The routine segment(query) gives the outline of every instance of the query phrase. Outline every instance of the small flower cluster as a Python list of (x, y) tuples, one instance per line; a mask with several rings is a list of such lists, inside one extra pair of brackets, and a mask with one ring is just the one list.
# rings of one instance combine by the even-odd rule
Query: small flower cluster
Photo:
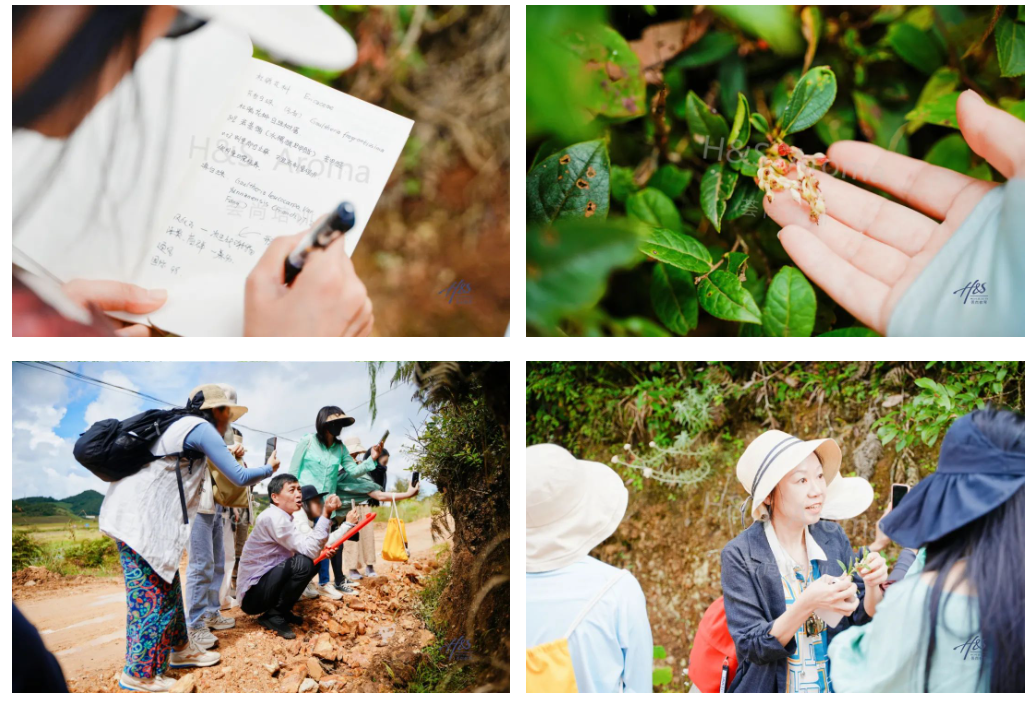
[[(628, 442), (623, 448), (626, 453), (622, 456), (616, 455), (611, 458), (611, 464), (623, 466), (639, 472), (645, 478), (672, 485), (683, 484), (695, 484), (703, 480), (712, 471), (706, 459), (697, 459), (702, 456), (703, 452), (692, 449), (694, 442), (682, 432), (673, 447), (664, 447), (657, 445), (655, 441), (649, 441), (650, 452), (643, 457), (639, 457)], [(698, 460), (698, 466), (694, 469), (685, 469), (684, 465), (691, 460)], [(681, 464), (673, 466), (675, 460), (679, 460)]]
[(812, 171), (827, 162), (827, 157), (821, 153), (806, 156), (801, 149), (782, 142), (778, 142), (771, 145), (769, 149), (760, 157), (755, 182), (765, 193), (767, 199), (772, 202), (774, 192), (787, 190), (798, 204), (807, 203), (810, 208), (810, 220), (819, 225), (819, 216), (826, 211), (818, 179)]

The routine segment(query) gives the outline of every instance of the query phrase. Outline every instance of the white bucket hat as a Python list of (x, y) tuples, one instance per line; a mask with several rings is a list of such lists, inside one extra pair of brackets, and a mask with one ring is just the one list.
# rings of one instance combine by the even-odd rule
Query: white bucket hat
[(821, 518), (834, 520), (851, 518), (864, 512), (873, 501), (874, 492), (868, 481), (855, 477), (842, 477), (839, 471), (842, 455), (838, 445), (833, 439), (804, 440), (779, 430), (769, 430), (753, 440), (739, 459), (737, 466), (737, 477), (750, 496), (752, 519), (761, 520), (767, 516), (763, 503), (782, 478), (805, 460), (811, 453), (816, 453), (821, 462), (827, 487)]
[(348, 437), (342, 441), (350, 455), (356, 455), (354, 454), (365, 452), (366, 448), (362, 447), (361, 441), (359, 437)]
[(217, 20), (236, 27), (247, 33), (254, 44), (264, 49), (273, 57), (302, 66), (341, 71), (351, 67), (357, 59), (357, 45), (348, 32), (317, 6), (300, 6), (180, 5), (181, 9), (193, 16), (207, 20)]
[(527, 481), (526, 528), (526, 572), (541, 572), (558, 569), (576, 561), (614, 533), (625, 513), (628, 501), (628, 492), (620, 476), (608, 466), (597, 462), (577, 459), (564, 448), (551, 444), (540, 444), (526, 448)]

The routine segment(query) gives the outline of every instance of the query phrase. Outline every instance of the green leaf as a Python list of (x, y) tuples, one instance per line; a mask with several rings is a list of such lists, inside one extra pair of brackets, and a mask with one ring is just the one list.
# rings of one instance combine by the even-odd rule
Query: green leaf
[(613, 325), (624, 330), (615, 334), (638, 336), (643, 337), (667, 337), (671, 336), (667, 330), (648, 319), (641, 317), (630, 317), (625, 319), (612, 321)]
[(848, 575), (848, 569), (846, 565), (839, 559), (836, 559), (838, 563), (844, 574)]
[(729, 136), (729, 130), (726, 121), (723, 117), (708, 107), (698, 96), (694, 91), (689, 91), (686, 98), (686, 112), (689, 129), (693, 134), (709, 137), (717, 146)]
[(742, 266), (746, 264), (748, 260), (747, 254), (736, 252), (728, 254), (727, 259), (727, 265), (726, 269), (731, 273), (738, 274)]
[(1024, 100), (1020, 100), (1007, 97), (999, 99), (999, 104), (1001, 108), (1020, 120), (1025, 121), (1024, 111), (1025, 107)]
[(1002, 77), (1014, 77), (1024, 74), (1024, 24), (1012, 21), (1005, 12), (997, 22), (995, 33), (997, 52)]
[(638, 190), (634, 177), (635, 172), (634, 168), (617, 166), (612, 165), (610, 172), (610, 188), (611, 197), (617, 201), (624, 204), (629, 198), (633, 194)]
[(758, 172), (759, 166), (759, 160), (762, 156), (761, 152), (754, 148), (750, 148), (746, 151), (742, 151), (745, 156), (740, 160), (732, 160), (728, 163), (730, 167), (743, 175), (754, 178)]
[(575, 144), (548, 157), (531, 170), (527, 178), (527, 227), (534, 227), (553, 223), (558, 220), (573, 218), (605, 219), (609, 208), (609, 182), (610, 166), (606, 144), (598, 140)]
[(865, 327), (850, 327), (833, 330), (823, 333), (817, 336), (824, 337), (879, 337), (879, 334)]
[(771, 111), (772, 115), (779, 118), (783, 112), (789, 101), (797, 79), (795, 72), (789, 72), (776, 82), (771, 97)]
[(719, 87), (719, 102), (722, 113), (726, 116), (734, 116), (738, 106), (738, 95), (748, 91), (746, 64), (738, 54), (731, 54), (720, 63), (717, 73), (717, 79)]
[(562, 317), (594, 305), (604, 295), (607, 276), (613, 269), (631, 263), (637, 256), (637, 231), (620, 221), (589, 219), (563, 221), (530, 229), (527, 234), (526, 313), (528, 322), (542, 331), (551, 330)]
[(677, 167), (669, 162), (654, 172), (647, 185), (658, 189), (674, 200), (679, 198), (689, 186), (692, 176), (692, 171)]
[(932, 74), (944, 63), (944, 55), (941, 49), (929, 33), (905, 22), (898, 22), (890, 25), (886, 38), (898, 56), (911, 66), (925, 74)]
[(808, 70), (813, 62), (818, 44), (823, 34), (823, 18), (820, 9), (816, 6), (808, 6), (803, 9), (801, 14), (802, 24), (802, 33), (808, 44), (804, 62), (804, 66), (803, 71)]
[(841, 140), (852, 140), (855, 136), (855, 112), (852, 106), (847, 105), (834, 107), (825, 114), (815, 126), (815, 130), (818, 136), (828, 146)]
[(837, 89), (837, 82), (833, 71), (827, 66), (812, 68), (799, 79), (791, 96), (778, 121), (777, 130), (781, 137), (804, 130), (814, 125), (824, 115), (834, 102)]
[(763, 193), (753, 182), (746, 180), (739, 180), (732, 196), (727, 204), (724, 219), (730, 221), (745, 215), (757, 215), (761, 211)]
[[(915, 109), (932, 102), (940, 97), (954, 92), (959, 82), (959, 74), (957, 70), (947, 67), (943, 67), (935, 71), (923, 87), (915, 105)], [(923, 120), (910, 120), (907, 129), (907, 133), (912, 134), (925, 124)]]
[(678, 58), (669, 63), (670, 68), (689, 69), (705, 66), (720, 60), (735, 50), (738, 44), (737, 40), (732, 34), (725, 32), (709, 32)]
[(706, 216), (719, 233), (721, 229), (721, 221), (726, 208), (726, 203), (732, 195), (737, 181), (738, 173), (724, 169), (724, 163), (713, 163), (706, 170), (701, 180), (700, 203)]
[(712, 260), (708, 251), (702, 243), (692, 236), (680, 233), (667, 229), (655, 229), (642, 237), (639, 244), (640, 251), (651, 258), (663, 262), (681, 269), (699, 273), (707, 272), (712, 266)]
[(951, 133), (935, 143), (923, 159), (930, 164), (947, 168), (967, 175), (971, 167), (973, 154), (969, 147), (960, 133)]
[(709, 313), (720, 319), (761, 324), (761, 314), (757, 305), (748, 291), (744, 288), (736, 275), (725, 270), (716, 270), (698, 283), (698, 296), (700, 305)]
[(669, 684), (672, 680), (672, 667), (664, 667), (662, 668), (654, 668), (652, 674), (652, 685), (664, 685)]
[(696, 288), (694, 284), (694, 275), (688, 271), (661, 263), (657, 263), (653, 272), (650, 290), (651, 301), (659, 320), (673, 333), (684, 336), (698, 327), (698, 305)]
[(887, 149), (893, 150), (902, 154), (909, 154), (909, 148), (908, 141), (904, 134), (905, 118), (902, 114), (881, 105), (872, 96), (854, 90), (853, 95), (857, 117), (861, 130), (870, 142)]
[(748, 101), (743, 93), (738, 93), (738, 103), (728, 141), (729, 146), (733, 149), (738, 150), (742, 149), (748, 142), (750, 135), (751, 126), (749, 120), (751, 114)]
[(730, 20), (748, 33), (766, 41), (772, 51), (784, 57), (801, 56), (806, 48), (801, 34), (800, 20), (793, 6), (775, 5), (734, 5), (732, 6), (709, 6), (713, 12)]
[(783, 266), (771, 282), (762, 313), (762, 326), (766, 336), (797, 337), (810, 336), (813, 330), (817, 305), (816, 296), (812, 286), (806, 278), (798, 269), (788, 266)]
[(956, 113), (956, 104), (961, 92), (955, 91), (942, 95), (924, 104), (920, 104), (913, 110), (906, 114), (906, 119), (959, 129)]
[(566, 38), (570, 49), (579, 59), (585, 69), (584, 80), (590, 88), (588, 109), (592, 115), (600, 115), (608, 119), (625, 120), (646, 114), (646, 84), (639, 60), (625, 39), (614, 28), (598, 25), (592, 25), (584, 29), (567, 33)]
[(770, 132), (770, 127), (766, 118), (762, 115), (758, 113), (752, 113), (750, 116), (750, 122), (752, 127), (765, 135)]
[(664, 647), (659, 645), (653, 646), (653, 660), (662, 660), (666, 658), (666, 652)]
[(629, 198), (626, 204), (627, 214), (632, 217), (652, 227), (682, 230), (682, 222), (677, 209), (672, 200), (663, 192), (652, 187), (646, 187)]

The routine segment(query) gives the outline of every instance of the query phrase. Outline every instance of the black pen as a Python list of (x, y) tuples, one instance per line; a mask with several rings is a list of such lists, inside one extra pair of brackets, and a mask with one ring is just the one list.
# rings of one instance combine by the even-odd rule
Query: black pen
[(290, 286), (301, 271), (310, 252), (315, 249), (324, 249), (351, 229), (355, 224), (356, 219), (353, 205), (349, 202), (341, 202), (331, 213), (319, 222), (314, 224), (312, 229), (306, 234), (292, 252), (285, 258), (285, 283)]

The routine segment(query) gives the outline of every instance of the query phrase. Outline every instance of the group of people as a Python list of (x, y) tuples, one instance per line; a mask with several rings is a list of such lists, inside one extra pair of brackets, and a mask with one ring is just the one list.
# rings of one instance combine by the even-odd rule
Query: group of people
[[(288, 473), (276, 474), (281, 466), (274, 449), (265, 465), (250, 469), (241, 462), (246, 450), (232, 423), (247, 412), (229, 384), (205, 384), (191, 392), (185, 414), (167, 427), (149, 451), (155, 457), (142, 470), (109, 485), (100, 513), (100, 531), (116, 540), (125, 577), (127, 609), (126, 662), (119, 683), (123, 689), (154, 692), (168, 691), (176, 681), (166, 675), (167, 669), (210, 666), (220, 662), (215, 632), (235, 627), (235, 619), (222, 615), (220, 609), (237, 603), (245, 614), (258, 615), (259, 624), (288, 639), (295, 636), (290, 626), (302, 620), (291, 608), (304, 595), (339, 599), (356, 592), (358, 580), (374, 575), (374, 536), (370, 527), (361, 530), (347, 555), (348, 576), (343, 573), (340, 546), (328, 551), (333, 562), (313, 560), (356, 525), (373, 504), (413, 497), (419, 492), (414, 484), (405, 493), (385, 493), (388, 457), (380, 442), (366, 450), (357, 438), (339, 439), (344, 429), (356, 422), (335, 406), (322, 407), (317, 416), (315, 433), (304, 436), (297, 447)], [(253, 519), (252, 486), (268, 477), (269, 507)], [(224, 525), (232, 528), (235, 558), (231, 578), (225, 587)], [(188, 550), (186, 613), (178, 571), (184, 550)], [(335, 585), (329, 583), (328, 566), (335, 572)]]
[[(874, 493), (868, 480), (840, 474), (842, 452), (834, 439), (806, 440), (775, 430), (765, 432), (747, 446), (737, 465), (737, 477), (748, 495), (742, 509), (754, 522), (726, 544), (721, 553), (722, 598), (712, 604), (692, 640), (693, 646), (688, 674), (692, 691), (784, 692), (1023, 692), (1024, 684), (1024, 417), (1013, 411), (983, 407), (956, 420), (944, 436), (937, 468), (881, 516), (873, 544), (855, 551), (839, 521), (859, 516), (872, 504)], [(543, 444), (527, 448), (527, 691), (644, 692), (652, 691), (652, 636), (644, 595), (634, 575), (590, 557), (589, 552), (615, 532), (626, 512), (628, 494), (621, 477), (604, 464), (578, 459), (557, 445)], [(891, 572), (881, 552), (892, 541), (903, 547)]]

